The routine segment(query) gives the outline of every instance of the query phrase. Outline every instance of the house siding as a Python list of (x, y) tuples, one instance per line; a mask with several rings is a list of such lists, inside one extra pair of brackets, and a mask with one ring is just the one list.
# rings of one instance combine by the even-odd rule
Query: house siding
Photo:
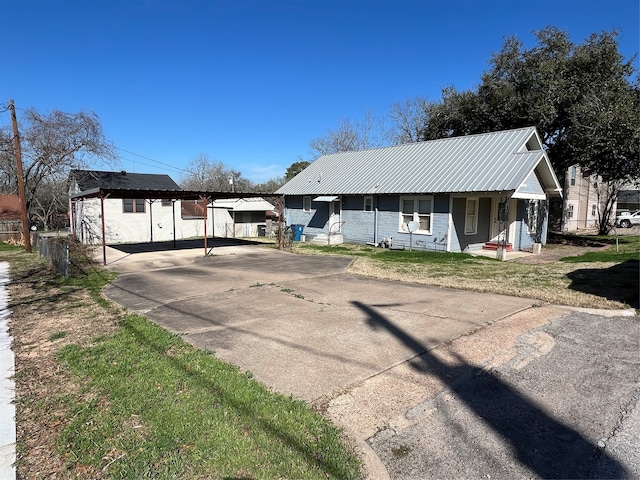
[(453, 226), (453, 230), (455, 230), (458, 243), (456, 251), (462, 251), (475, 244), (482, 244), (488, 241), (490, 233), (491, 217), (491, 205), (492, 199), (489, 197), (475, 197), (471, 196), (469, 198), (478, 198), (478, 210), (477, 229), (475, 234), (465, 234), (466, 201), (468, 197), (457, 197), (453, 198), (453, 207), (452, 212)]
[[(182, 239), (202, 236), (204, 232), (204, 221), (200, 219), (182, 219), (180, 213), (180, 202), (176, 202), (171, 206), (163, 206), (161, 201), (157, 200), (150, 205), (148, 200), (145, 200), (145, 213), (123, 213), (122, 199), (105, 199), (104, 204), (105, 226), (105, 242), (109, 244), (150, 242), (153, 232), (153, 242), (173, 240), (173, 217), (172, 208), (176, 208), (175, 223), (176, 239)], [(87, 244), (96, 244), (102, 242), (101, 224), (100, 218), (101, 208), (99, 199), (89, 199), (76, 203), (74, 217), (76, 234), (81, 242)], [(211, 228), (211, 220), (207, 227)], [(150, 209), (153, 209), (151, 218)]]

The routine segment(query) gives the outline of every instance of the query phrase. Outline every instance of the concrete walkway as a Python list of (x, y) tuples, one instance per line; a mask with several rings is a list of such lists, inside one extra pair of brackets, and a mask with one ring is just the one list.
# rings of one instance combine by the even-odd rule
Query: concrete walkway
[(15, 387), (13, 379), (15, 368), (14, 354), (11, 348), (12, 339), (8, 332), (8, 325), (10, 314), (8, 307), (9, 298), (6, 289), (9, 279), (9, 263), (0, 261), (0, 479), (16, 479), (15, 465), (16, 457), (16, 430), (14, 401), (15, 397)]

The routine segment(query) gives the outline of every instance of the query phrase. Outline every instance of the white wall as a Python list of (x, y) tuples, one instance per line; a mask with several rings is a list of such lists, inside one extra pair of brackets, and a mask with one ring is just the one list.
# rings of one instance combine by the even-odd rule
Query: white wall
[[(124, 213), (122, 199), (105, 199), (104, 203), (105, 223), (105, 240), (107, 244), (118, 243), (131, 243), (150, 242), (152, 233), (154, 242), (173, 240), (173, 212), (175, 208), (175, 235), (177, 240), (197, 237), (201, 237), (204, 233), (204, 219), (181, 219), (180, 201), (176, 201), (167, 206), (163, 206), (161, 200), (156, 200), (151, 204), (145, 200), (145, 213)], [(82, 243), (102, 243), (101, 233), (100, 199), (90, 199), (76, 203), (74, 217), (76, 236)], [(207, 233), (211, 235), (212, 221), (208, 218)]]

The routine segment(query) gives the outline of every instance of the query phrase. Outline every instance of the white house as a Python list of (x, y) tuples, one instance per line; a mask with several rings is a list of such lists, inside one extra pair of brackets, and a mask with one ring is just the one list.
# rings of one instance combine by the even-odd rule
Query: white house
[[(108, 244), (152, 242), (177, 240), (203, 236), (205, 227), (203, 202), (196, 203), (192, 200), (182, 199), (184, 191), (168, 175), (84, 170), (72, 170), (69, 179), (70, 214), (71, 230), (77, 240), (88, 245), (102, 242), (102, 228), (104, 228), (104, 242)], [(150, 192), (148, 198), (139, 198), (140, 192)], [(108, 192), (99, 196), (99, 192)], [(126, 196), (129, 191), (130, 197)]]

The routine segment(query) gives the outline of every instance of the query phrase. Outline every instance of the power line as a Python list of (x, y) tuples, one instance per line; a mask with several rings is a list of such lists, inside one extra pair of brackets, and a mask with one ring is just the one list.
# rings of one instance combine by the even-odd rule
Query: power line
[[(171, 165), (159, 161), (136, 153), (114, 145), (115, 148), (122, 151), (141, 158), (174, 170), (185, 173), (192, 173), (191, 171), (184, 169)], [(147, 164), (147, 166), (153, 166), (148, 164)], [(139, 162), (143, 164), (143, 162)]]

